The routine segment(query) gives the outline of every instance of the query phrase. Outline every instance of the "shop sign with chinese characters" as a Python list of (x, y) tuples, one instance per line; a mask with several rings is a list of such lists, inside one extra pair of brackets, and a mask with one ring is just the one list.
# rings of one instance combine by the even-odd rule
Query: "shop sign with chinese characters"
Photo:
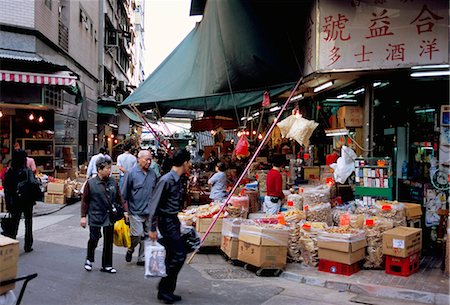
[(318, 70), (325, 71), (352, 69), (381, 69), (406, 68), (416, 65), (441, 64), (449, 62), (448, 47), (448, 18), (449, 2), (445, 0), (360, 0), (321, 0), (316, 2), (306, 23), (306, 30), (305, 37), (306, 43), (305, 66), (308, 74)]

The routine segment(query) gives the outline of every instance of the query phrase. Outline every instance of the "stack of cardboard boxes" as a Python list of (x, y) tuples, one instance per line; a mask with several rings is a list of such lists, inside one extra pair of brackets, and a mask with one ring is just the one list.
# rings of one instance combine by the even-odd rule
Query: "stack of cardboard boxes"
[(45, 194), (44, 201), (45, 203), (60, 204), (64, 204), (65, 202), (65, 183), (63, 183), (49, 182), (47, 186), (47, 191)]
[(224, 218), (222, 226), (222, 236), (221, 249), (228, 258), (232, 260), (237, 260), (238, 256), (238, 251), (239, 237), (240, 227), (242, 222), (242, 218)]
[(421, 205), (416, 203), (402, 203), (405, 207), (405, 213), (408, 225), (408, 227), (414, 227), (419, 228), (421, 227), (421, 223), (422, 209)]
[[(19, 255), (19, 241), (0, 235), (0, 282), (15, 279), (17, 274), (17, 263)], [(9, 284), (11, 285), (1, 286), (0, 289), (0, 295), (6, 293), (6, 292), (15, 288), (15, 284)]]
[[(359, 271), (359, 262), (365, 258), (367, 243), (364, 231), (359, 230), (359, 232), (351, 234), (325, 233), (319, 235), (317, 245), (319, 249), (318, 251), (319, 263), (319, 270), (322, 271), (339, 274), (348, 275)], [(341, 273), (340, 270), (349, 270), (352, 272), (347, 272)]]
[[(202, 244), (203, 247), (221, 247), (222, 228), (223, 218), (219, 218), (214, 225), (211, 230)], [(198, 218), (196, 222), (196, 230), (202, 239), (206, 232), (213, 220), (213, 218)]]
[(383, 237), (383, 253), (386, 257), (385, 272), (389, 274), (404, 276), (408, 276), (418, 271), (419, 270), (420, 256), (420, 252), (422, 248), (422, 231), (420, 228), (400, 227), (395, 228), (384, 232)]
[(242, 224), (239, 234), (238, 260), (245, 263), (261, 268), (274, 269), (280, 269), (284, 268), (286, 264), (289, 233), (288, 228), (278, 227), (262, 226), (251, 224)]

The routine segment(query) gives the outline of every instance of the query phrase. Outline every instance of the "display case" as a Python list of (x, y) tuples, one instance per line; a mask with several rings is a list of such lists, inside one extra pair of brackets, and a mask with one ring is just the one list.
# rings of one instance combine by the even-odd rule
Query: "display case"
[(54, 173), (54, 162), (55, 156), (54, 152), (55, 150), (54, 143), (54, 139), (34, 138), (17, 138), (16, 141), (20, 143), (22, 149), (26, 151), (28, 157), (33, 158), (39, 171), (48, 174)]
[(392, 200), (393, 194), (393, 185), (391, 159), (389, 158), (357, 158), (355, 161), (355, 196), (365, 196), (389, 199), (387, 200)]

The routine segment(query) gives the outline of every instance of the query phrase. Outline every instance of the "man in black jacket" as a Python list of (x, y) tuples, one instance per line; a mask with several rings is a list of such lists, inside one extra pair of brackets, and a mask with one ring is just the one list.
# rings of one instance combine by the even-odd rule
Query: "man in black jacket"
[(165, 245), (166, 251), (166, 267), (167, 277), (162, 278), (158, 287), (158, 299), (170, 304), (181, 300), (181, 296), (173, 294), (176, 288), (177, 278), (186, 258), (186, 253), (185, 244), (182, 239), (180, 231), (180, 222), (176, 214), (182, 210), (184, 193), (180, 177), (184, 174), (189, 172), (190, 162), (190, 155), (188, 151), (184, 149), (175, 151), (171, 159), (172, 163), (171, 171), (161, 177), (156, 186), (151, 206), (152, 226), (149, 236), (152, 240), (157, 240), (157, 235), (156, 228), (158, 228), (162, 236), (161, 244)]

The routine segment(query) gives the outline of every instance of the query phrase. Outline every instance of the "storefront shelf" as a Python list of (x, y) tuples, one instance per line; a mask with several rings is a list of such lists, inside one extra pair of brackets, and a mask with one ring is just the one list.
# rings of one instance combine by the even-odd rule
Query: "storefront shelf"
[(385, 197), (389, 200), (392, 200), (392, 188), (379, 188), (365, 187), (355, 186), (355, 195), (364, 196), (368, 196)]

